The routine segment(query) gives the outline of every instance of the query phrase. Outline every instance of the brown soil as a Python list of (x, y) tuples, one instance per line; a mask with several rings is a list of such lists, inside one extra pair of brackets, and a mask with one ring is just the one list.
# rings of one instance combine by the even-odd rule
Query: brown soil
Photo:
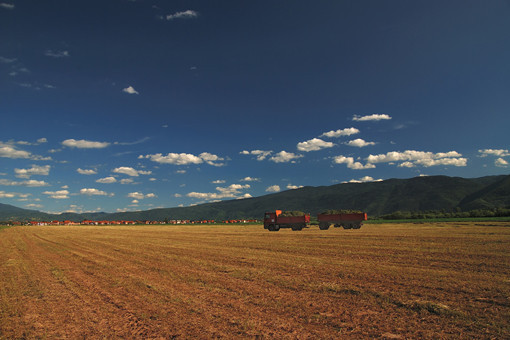
[(380, 225), (365, 225), (359, 230), (332, 229), (325, 231), (312, 228), (298, 232), (287, 230), (268, 232), (260, 226), (128, 226), (104, 227), (82, 226), (14, 227), (0, 231), (0, 339), (23, 338), (284, 338), (383, 338), (392, 339), (483, 338), (510, 338), (510, 224), (491, 222), (492, 226), (456, 223)]

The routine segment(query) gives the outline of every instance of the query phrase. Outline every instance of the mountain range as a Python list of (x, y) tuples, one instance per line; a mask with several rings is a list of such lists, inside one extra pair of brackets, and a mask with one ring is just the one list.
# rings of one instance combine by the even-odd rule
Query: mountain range
[(309, 186), (253, 198), (232, 200), (204, 204), (188, 207), (154, 209), (142, 211), (115, 213), (73, 213), (49, 214), (38, 211), (19, 208), (11, 205), (0, 203), (0, 221), (53, 220), (62, 220), (81, 221), (85, 219), (100, 220), (172, 220), (186, 219), (191, 220), (212, 219), (216, 220), (235, 219), (261, 219), (265, 211), (274, 211), (275, 209), (304, 211), (313, 215), (328, 209), (352, 209), (365, 211), (370, 216), (380, 216), (398, 211), (459, 210), (466, 211), (480, 209), (505, 208), (510, 206), (510, 175), (501, 175), (476, 178), (466, 178), (442, 176), (426, 176), (407, 179), (390, 179), (378, 182), (360, 183), (345, 183), (328, 186), (313, 187)]

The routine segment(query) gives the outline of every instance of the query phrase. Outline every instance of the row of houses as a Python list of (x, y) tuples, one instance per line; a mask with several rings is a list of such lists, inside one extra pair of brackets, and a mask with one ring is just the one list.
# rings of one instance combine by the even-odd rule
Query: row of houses
[[(251, 219), (235, 219), (231, 220), (225, 220), (221, 221), (209, 220), (178, 220), (156, 221), (147, 220), (141, 221), (132, 221), (120, 220), (112, 221), (102, 220), (98, 221), (92, 220), (84, 220), (80, 222), (76, 222), (67, 220), (63, 221), (32, 221), (28, 222), (28, 225), (36, 226), (59, 225), (155, 225), (153, 224), (160, 225), (169, 224), (173, 225), (180, 224), (242, 224), (257, 223), (259, 220)], [(12, 222), (16, 225), (20, 225), (22, 223), (18, 223)]]

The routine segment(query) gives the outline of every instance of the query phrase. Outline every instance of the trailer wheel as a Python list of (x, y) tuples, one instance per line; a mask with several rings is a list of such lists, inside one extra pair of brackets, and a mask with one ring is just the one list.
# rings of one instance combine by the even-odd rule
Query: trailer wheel
[(322, 230), (328, 230), (330, 226), (330, 224), (328, 223), (320, 222), (319, 225), (319, 229)]
[(360, 229), (362, 225), (363, 224), (355, 224), (351, 227), (354, 229)]
[(303, 226), (293, 226), (292, 229), (294, 231), (301, 231), (303, 228)]
[(350, 229), (353, 227), (349, 224), (342, 224), (343, 229)]

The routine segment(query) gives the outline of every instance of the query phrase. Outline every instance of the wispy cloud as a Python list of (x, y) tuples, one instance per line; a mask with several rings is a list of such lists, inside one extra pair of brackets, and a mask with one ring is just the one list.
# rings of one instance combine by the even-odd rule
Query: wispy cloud
[(45, 157), (37, 155), (35, 155), (30, 152), (23, 150), (18, 149), (12, 142), (6, 143), (0, 142), (0, 157), (15, 159), (19, 159), (18, 158), (22, 159), (41, 160), (51, 160), (51, 157)]
[(40, 187), (47, 186), (50, 184), (46, 183), (48, 182), (35, 180), (17, 181), (13, 181), (4, 179), (0, 179), (0, 185), (11, 186), (19, 186), (36, 187)]
[(0, 3), (0, 8), (4, 8), (10, 10), (14, 9), (15, 7), (15, 5), (14, 4), (4, 3)]
[(16, 62), (18, 60), (15, 58), (8, 58), (1, 56), (0, 57), (0, 63), (8, 64)]
[(254, 155), (258, 161), (262, 161), (272, 154), (273, 151), (271, 150), (254, 150), (250, 151), (244, 150), (240, 152), (240, 154), (247, 155)]
[(111, 144), (108, 142), (102, 142), (83, 140), (68, 139), (61, 142), (62, 145), (73, 148), (88, 149), (92, 149), (94, 148), (99, 149), (108, 147)]
[(198, 17), (198, 12), (197, 12), (193, 10), (185, 10), (187, 11), (182, 11), (174, 13), (175, 14), (166, 15), (166, 20), (183, 19), (190, 19)]
[(67, 50), (61, 51), (46, 50), (44, 53), (44, 55), (49, 57), (56, 58), (66, 58), (71, 56)]
[(69, 197), (69, 191), (67, 190), (61, 190), (57, 191), (46, 191), (42, 194), (49, 195), (49, 197), (56, 199), (68, 199)]
[(249, 184), (240, 185), (242, 184), (233, 184), (227, 187), (216, 187), (217, 192), (213, 193), (189, 192), (191, 193), (186, 194), (187, 197), (196, 198), (208, 201), (213, 200), (217, 200), (227, 198), (238, 198), (240, 197), (247, 198), (246, 193), (243, 197), (241, 190), (250, 188)]
[(389, 120), (393, 118), (388, 115), (389, 114), (374, 114), (370, 115), (361, 116), (357, 115), (354, 115), (352, 120), (355, 121), (372, 121)]

